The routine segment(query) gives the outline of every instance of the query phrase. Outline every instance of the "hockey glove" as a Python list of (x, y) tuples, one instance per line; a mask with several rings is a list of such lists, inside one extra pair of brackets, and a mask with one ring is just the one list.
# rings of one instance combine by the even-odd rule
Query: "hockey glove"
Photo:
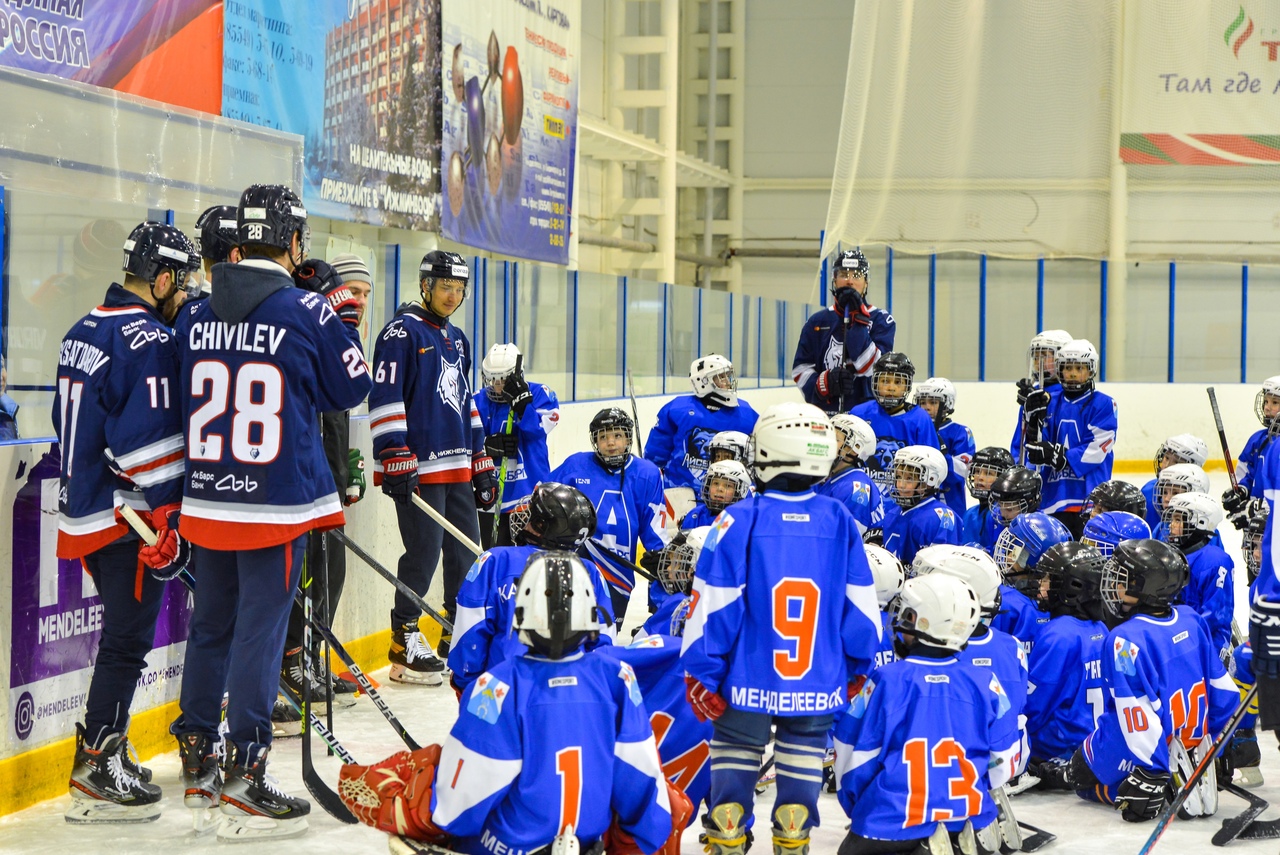
[(716, 720), (727, 710), (727, 704), (723, 698), (710, 690), (694, 677), (685, 674), (686, 688), (686, 697), (699, 721), (703, 722)]
[(836, 368), (827, 370), (819, 374), (817, 384), (818, 394), (824, 398), (831, 399), (837, 398), (842, 395), (848, 396), (853, 394), (855, 382), (857, 375), (850, 369), (841, 366)]
[(1100, 783), (1096, 776), (1088, 765), (1082, 748), (1077, 748), (1067, 765), (1064, 780), (1066, 786), (1077, 791), (1092, 789)]
[(1048, 466), (1059, 472), (1067, 466), (1065, 447), (1061, 444), (1043, 441), (1026, 444), (1026, 459), (1028, 464), (1042, 466)]
[(322, 294), (327, 290), (342, 285), (343, 281), (340, 275), (326, 262), (320, 259), (307, 259), (294, 270), (293, 279), (296, 287), (315, 293)]
[(156, 531), (157, 540), (154, 546), (143, 545), (139, 551), (139, 559), (150, 568), (152, 576), (160, 580), (166, 581), (174, 578), (187, 566), (191, 557), (191, 546), (178, 532), (180, 513), (180, 504), (172, 504), (157, 509), (151, 513), (151, 525)]
[(1142, 822), (1154, 819), (1172, 795), (1171, 777), (1167, 774), (1160, 775), (1139, 767), (1129, 774), (1118, 786), (1116, 792), (1116, 808), (1121, 811), (1123, 820), (1130, 822)]
[(398, 835), (414, 840), (442, 843), (449, 841), (448, 835), (431, 821), (431, 804), (433, 787), (441, 752), (441, 745), (433, 744), (412, 752), (402, 751), (372, 765), (348, 764), (340, 767), (338, 793), (342, 801), (360, 821), (389, 834)]
[(515, 459), (518, 455), (518, 447), (519, 437), (513, 428), (513, 432), (509, 434), (502, 432), (491, 434), (486, 437), (484, 446), (486, 452), (498, 466), (504, 458)]
[(1224, 491), (1222, 495), (1222, 506), (1228, 517), (1235, 517), (1246, 510), (1250, 497), (1249, 491), (1245, 487), (1237, 486)]
[(1068, 771), (1070, 767), (1070, 761), (1058, 758), (1032, 759), (1028, 764), (1027, 772), (1040, 780), (1040, 788), (1055, 790), (1070, 790), (1074, 789), (1068, 781)]
[(521, 419), (533, 397), (529, 386), (523, 374), (522, 367), (523, 354), (517, 357), (516, 370), (504, 380), (504, 396), (510, 400), (512, 409), (517, 420)]
[(641, 556), (638, 563), (641, 568), (652, 574), (656, 577), (661, 556), (663, 550), (659, 549), (650, 550), (646, 549)]
[[(694, 808), (689, 798), (682, 789), (668, 779), (664, 781), (669, 802), (672, 822), (672, 831), (664, 844), (651, 855), (679, 855), (682, 832), (694, 817)], [(640, 855), (644, 852), (636, 842), (633, 836), (623, 829), (621, 817), (615, 812), (610, 826), (603, 837), (604, 851), (610, 855)]]
[(497, 493), (498, 483), (492, 458), (486, 454), (482, 453), (473, 457), (472, 470), (472, 483), (477, 509), (485, 513), (493, 512), (497, 501)]
[(835, 301), (837, 308), (844, 312), (858, 313), (861, 310), (865, 310), (865, 297), (855, 288), (851, 286), (838, 289), (835, 293)]
[(351, 448), (348, 455), (348, 477), (344, 501), (347, 506), (353, 505), (364, 498), (367, 486), (365, 471), (365, 462), (361, 449)]
[(877, 527), (867, 529), (863, 536), (863, 540), (864, 544), (870, 544), (882, 546), (884, 537), (882, 528)]
[(380, 455), (383, 471), (381, 486), (384, 493), (400, 504), (407, 503), (412, 495), (418, 492), (418, 461), (415, 454), (406, 447), (385, 448)]
[(1233, 735), (1231, 740), (1218, 758), (1218, 779), (1221, 785), (1231, 781), (1234, 770), (1244, 767), (1255, 767), (1260, 764), (1261, 756), (1255, 729), (1238, 729)]
[(1047, 417), (1047, 411), (1050, 400), (1049, 394), (1042, 390), (1034, 390), (1028, 394), (1024, 408), (1025, 417), (1030, 424), (1037, 428), (1043, 425)]
[(1028, 397), (1035, 389), (1034, 383), (1029, 378), (1021, 378), (1016, 382), (1017, 392), (1017, 403), (1019, 408), (1023, 408), (1026, 404)]
[(343, 322), (353, 328), (358, 327), (360, 320), (360, 309), (355, 297), (347, 286), (343, 285), (338, 286), (322, 292), (330, 306)]

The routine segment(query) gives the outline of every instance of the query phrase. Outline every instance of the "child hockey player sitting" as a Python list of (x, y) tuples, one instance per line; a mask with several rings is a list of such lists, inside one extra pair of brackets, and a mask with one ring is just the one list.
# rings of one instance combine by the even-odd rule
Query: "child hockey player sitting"
[(1190, 570), (1190, 578), (1179, 599), (1198, 613), (1204, 621), (1215, 646), (1225, 660), (1232, 647), (1232, 623), (1234, 611), (1234, 561), (1225, 550), (1211, 542), (1224, 515), (1216, 499), (1200, 493), (1183, 493), (1170, 499), (1162, 518), (1162, 530), (1166, 541), (1184, 554)]
[(870, 426), (863, 419), (847, 414), (837, 414), (831, 418), (838, 445), (837, 455), (829, 476), (814, 486), (814, 492), (840, 500), (853, 515), (861, 536), (865, 536), (869, 530), (883, 529), (886, 511), (880, 490), (865, 470), (865, 464), (874, 455), (876, 448), (876, 437)]
[(1147, 499), (1137, 486), (1124, 480), (1112, 479), (1099, 485), (1090, 493), (1082, 510), (1085, 523), (1094, 517), (1109, 511), (1125, 511), (1141, 518), (1145, 517), (1147, 506)]
[(1039, 511), (1042, 495), (1042, 480), (1039, 474), (1023, 466), (1014, 465), (1005, 471), (992, 485), (990, 493), (991, 512), (988, 526), (979, 542), (986, 551), (993, 551), (1000, 534), (1007, 525), (1020, 514)]
[(1016, 464), (1006, 448), (991, 446), (976, 451), (970, 464), (966, 481), (969, 493), (976, 503), (966, 509), (963, 516), (961, 542), (968, 544), (977, 544), (988, 551), (994, 547), (994, 539), (984, 544), (983, 539), (989, 527), (992, 514), (990, 497), (992, 488), (1001, 475)]
[(708, 466), (724, 460), (733, 460), (746, 465), (749, 440), (748, 434), (735, 430), (724, 430), (715, 434), (707, 446), (707, 460)]
[(902, 659), (882, 666), (863, 686), (835, 727), (838, 799), (852, 822), (838, 855), (879, 855), (883, 853), (953, 853), (952, 840), (960, 851), (990, 853), (998, 850), (997, 810), (990, 790), (1002, 786), (1013, 774), (1019, 748), (1016, 717), (1008, 693), (993, 674), (956, 659), (980, 622), (980, 604), (974, 591), (961, 579), (937, 572), (907, 580), (894, 606), (894, 626)]
[(960, 527), (958, 517), (936, 496), (947, 473), (947, 465), (940, 451), (929, 446), (907, 446), (896, 451), (893, 464), (894, 480), (891, 496), (902, 512), (885, 527), (884, 546), (908, 566), (920, 548), (938, 543), (955, 545), (959, 543)]
[(682, 530), (711, 525), (722, 510), (746, 497), (751, 487), (751, 478), (744, 464), (735, 460), (724, 460), (709, 464), (701, 485), (700, 500), (685, 516), (679, 525)]
[[(649, 634), (682, 635), (689, 607), (688, 602), (698, 558), (711, 530), (710, 525), (680, 531), (666, 547), (659, 551), (655, 569), (658, 584), (664, 593), (656, 608), (636, 634), (638, 638)], [(680, 632), (673, 631), (676, 624), (682, 628)]]
[(932, 377), (921, 383), (915, 394), (914, 402), (930, 416), (937, 431), (940, 448), (948, 463), (949, 470), (941, 491), (942, 499), (961, 520), (965, 516), (967, 504), (965, 490), (969, 466), (974, 457), (976, 446), (972, 433), (968, 427), (951, 420), (956, 400), (955, 386), (946, 378)]
[(1039, 558), (1053, 545), (1072, 540), (1066, 527), (1055, 518), (1040, 511), (1017, 516), (1002, 532), (994, 550), (994, 560), (1002, 573), (1006, 584), (1001, 585), (1002, 609), (992, 625), (1014, 636), (1023, 644), (1026, 651), (1030, 653), (1040, 630), (1049, 622), (1049, 615), (1037, 607), (1034, 598), (1038, 595), (1039, 579), (1034, 573)]

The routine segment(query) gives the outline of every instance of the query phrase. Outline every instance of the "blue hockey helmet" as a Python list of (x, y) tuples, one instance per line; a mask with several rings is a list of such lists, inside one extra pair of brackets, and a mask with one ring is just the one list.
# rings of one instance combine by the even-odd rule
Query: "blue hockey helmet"
[(1147, 539), (1151, 537), (1151, 530), (1145, 520), (1133, 514), (1122, 511), (1108, 511), (1090, 519), (1085, 525), (1080, 542), (1095, 546), (1105, 559), (1110, 557), (1119, 543), (1126, 540)]
[(1052, 546), (1072, 540), (1071, 534), (1064, 524), (1048, 514), (1039, 511), (1021, 514), (1013, 519), (1001, 533), (993, 550), (993, 556), (1005, 577), (1005, 581), (1024, 593), (1033, 596), (1038, 592), (1039, 578), (1031, 573), (1042, 555)]

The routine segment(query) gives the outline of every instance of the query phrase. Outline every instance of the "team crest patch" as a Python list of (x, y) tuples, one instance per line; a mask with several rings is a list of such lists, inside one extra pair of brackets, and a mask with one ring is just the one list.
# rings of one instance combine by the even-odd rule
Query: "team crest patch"
[(990, 687), (997, 699), (997, 718), (1001, 718), (1007, 712), (1011, 709), (1011, 701), (997, 678), (993, 673), (990, 683)]
[(721, 512), (717, 517), (711, 527), (711, 531), (706, 538), (704, 544), (703, 549), (713, 551), (720, 540), (734, 522), (734, 518), (726, 511)]
[(623, 662), (620, 668), (619, 675), (627, 687), (629, 697), (633, 705), (639, 706), (642, 702), (642, 697), (636, 676), (633, 669), (629, 663)]
[(1113, 643), (1114, 649), (1114, 664), (1117, 671), (1128, 676), (1136, 676), (1136, 659), (1140, 650), (1137, 645), (1117, 636)]
[(649, 635), (634, 641), (627, 647), (632, 648), (660, 648), (664, 647), (664, 643), (663, 638), (659, 635)]
[(479, 677), (474, 686), (472, 695), (467, 706), (467, 711), (489, 724), (495, 724), (500, 717), (505, 699), (510, 691), (510, 686), (486, 672)]
[(865, 714), (868, 707), (871, 694), (875, 684), (872, 680), (867, 680), (856, 695), (849, 700), (849, 714), (856, 718), (862, 718)]
[(479, 556), (468, 571), (466, 575), (466, 581), (474, 581), (478, 576), (484, 563), (491, 557), (491, 553), (486, 551)]
[(465, 388), (462, 369), (462, 359), (451, 362), (442, 357), (441, 360), (437, 391), (442, 401), (460, 415), (462, 415)]
[(955, 516), (953, 511), (947, 507), (937, 507), (935, 512), (939, 519), (940, 523), (941, 530), (952, 531), (955, 527)]

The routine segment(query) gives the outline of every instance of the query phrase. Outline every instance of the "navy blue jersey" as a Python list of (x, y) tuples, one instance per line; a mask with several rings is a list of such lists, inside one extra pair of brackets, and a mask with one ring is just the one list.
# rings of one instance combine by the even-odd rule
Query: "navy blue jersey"
[(1206, 544), (1185, 554), (1190, 570), (1189, 584), (1182, 591), (1181, 602), (1193, 608), (1203, 619), (1215, 648), (1220, 651), (1230, 648), (1232, 644), (1232, 622), (1234, 614), (1234, 560), (1222, 548), (1211, 543)]
[(993, 674), (953, 658), (936, 659), (910, 656), (882, 667), (867, 682), (835, 727), (837, 798), (852, 821), (851, 831), (863, 837), (891, 840), (928, 838), (942, 821), (952, 833), (960, 831), (967, 819), (980, 829), (995, 821), (997, 810), (989, 791), (1003, 785), (1015, 774), (1020, 744), (1016, 717), (1009, 694)]
[(685, 671), (736, 709), (786, 717), (836, 712), (846, 705), (847, 659), (873, 658), (880, 641), (880, 617), (871, 572), (852, 518), (837, 500), (813, 494), (766, 491), (729, 507), (720, 514), (700, 553), (693, 588), (693, 606), (685, 630), (682, 660)]
[(869, 528), (882, 528), (885, 524), (885, 505), (880, 490), (864, 470), (857, 468), (850, 468), (831, 476), (814, 485), (814, 492), (837, 499), (849, 510), (858, 526), (859, 536), (864, 535)]
[(809, 318), (802, 329), (793, 361), (793, 380), (803, 393), (806, 402), (817, 406), (830, 415), (838, 411), (840, 400), (838, 394), (825, 397), (819, 393), (817, 387), (818, 375), (825, 370), (835, 369), (846, 362), (857, 375), (853, 394), (845, 397), (845, 409), (872, 399), (871, 370), (881, 354), (892, 352), (896, 333), (896, 322), (891, 314), (867, 303), (872, 322), (870, 327), (849, 323), (846, 347), (846, 328), (841, 310), (833, 306), (818, 311)]
[[(176, 503), (181, 499), (185, 439), (182, 420), (177, 345), (160, 313), (141, 299), (117, 284), (110, 285), (103, 303), (71, 327), (60, 345), (52, 418), (61, 451), (57, 557), (67, 559), (81, 558), (130, 532), (128, 527), (115, 521), (114, 507), (124, 503), (144, 512)], [(112, 470), (104, 453), (109, 450), (126, 477), (118, 477)]]
[(431, 805), (432, 820), (455, 838), (449, 848), (471, 855), (528, 852), (544, 847), (571, 825), (585, 849), (605, 834), (615, 815), (643, 852), (655, 852), (671, 833), (670, 804), (659, 757), (637, 677), (629, 664), (581, 651), (555, 662), (524, 654), (507, 660), (479, 677), (463, 695), (457, 718), (442, 749)]
[(1026, 712), (1032, 757), (1044, 759), (1068, 759), (1094, 729), (1103, 711), (1105, 688), (1102, 675), (1102, 659), (1107, 630), (1103, 623), (1064, 615), (1052, 619), (1040, 632), (1029, 660), (1029, 682)]
[(369, 398), (369, 418), (374, 454), (374, 484), (381, 485), (382, 465), (378, 456), (388, 448), (407, 447), (417, 458), (420, 483), (466, 483), (472, 479), (472, 462), (484, 456), (483, 443), (485, 434), (470, 386), (472, 357), (470, 343), (462, 330), (447, 321), (443, 321), (415, 303), (402, 307), (379, 335), (374, 348), (374, 386)]
[[(513, 420), (512, 431), (518, 435), (518, 450), (515, 458), (506, 460), (506, 476), (502, 499), (502, 511), (510, 511), (531, 494), (535, 485), (549, 479), (550, 470), (547, 437), (559, 422), (559, 408), (557, 396), (548, 386), (531, 382), (529, 388), (533, 398), (520, 419)], [(511, 408), (509, 404), (492, 402), (484, 392), (473, 396), (484, 434), (504, 433)]]
[(682, 530), (686, 530), (711, 525), (718, 514), (711, 512), (703, 502), (699, 501), (695, 505), (684, 517), (681, 521), (679, 527)]
[(948, 463), (948, 473), (943, 483), (941, 492), (943, 500), (955, 513), (958, 519), (963, 519), (967, 509), (967, 485), (968, 467), (977, 449), (972, 433), (968, 427), (948, 420), (937, 429), (940, 444)]
[(645, 443), (644, 458), (662, 469), (665, 487), (686, 487), (699, 492), (702, 477), (708, 465), (707, 446), (713, 437), (721, 431), (737, 431), (750, 435), (759, 416), (747, 401), (739, 399), (738, 406), (712, 410), (695, 395), (682, 395), (671, 400), (660, 409), (655, 426), (650, 432)]
[(991, 626), (1016, 638), (1028, 653), (1032, 651), (1041, 630), (1049, 623), (1050, 615), (1046, 612), (1039, 609), (1029, 597), (1009, 585), (1000, 584), (1001, 603), (1000, 611), (991, 621)]
[(1168, 742), (1177, 737), (1189, 749), (1220, 731), (1239, 703), (1239, 691), (1228, 675), (1198, 615), (1188, 607), (1179, 605), (1168, 617), (1134, 616), (1111, 631), (1104, 644), (1102, 666), (1104, 683), (1110, 688), (1098, 725), (1082, 746), (1090, 768), (1101, 783), (1109, 787), (1124, 779), (1135, 765), (1162, 774), (1170, 771)]
[(1265, 450), (1269, 444), (1268, 439), (1269, 435), (1267, 429), (1263, 428), (1252, 434), (1241, 451), (1236, 464), (1237, 483), (1247, 489), (1252, 497), (1261, 497), (1261, 493), (1256, 488), (1255, 473), (1262, 461)]
[(871, 400), (854, 407), (849, 413), (866, 421), (872, 429), (877, 439), (876, 452), (867, 462), (867, 472), (885, 496), (891, 493), (893, 485), (893, 458), (898, 449), (911, 445), (923, 445), (935, 448), (940, 448), (937, 432), (933, 422), (924, 410), (908, 403), (903, 410), (891, 415), (877, 401)]
[[(1040, 431), (1040, 439), (1064, 445), (1068, 465), (1060, 471), (1045, 466), (1038, 467), (1044, 482), (1041, 510), (1047, 513), (1079, 510), (1095, 487), (1111, 478), (1117, 425), (1117, 409), (1114, 401), (1104, 393), (1093, 389), (1071, 401), (1061, 393), (1051, 392), (1047, 418)], [(1021, 447), (1021, 433), (1019, 429), (1011, 450), (1015, 459), (1019, 458)]]
[(996, 537), (992, 536), (996, 528), (991, 524), (992, 510), (989, 504), (979, 503), (967, 508), (962, 520), (962, 528), (961, 543), (967, 545), (975, 545), (990, 553), (994, 548)]
[(953, 511), (937, 497), (930, 497), (914, 507), (903, 512), (884, 526), (884, 548), (895, 555), (908, 568), (918, 551), (930, 545), (943, 544), (960, 545), (960, 523)]

